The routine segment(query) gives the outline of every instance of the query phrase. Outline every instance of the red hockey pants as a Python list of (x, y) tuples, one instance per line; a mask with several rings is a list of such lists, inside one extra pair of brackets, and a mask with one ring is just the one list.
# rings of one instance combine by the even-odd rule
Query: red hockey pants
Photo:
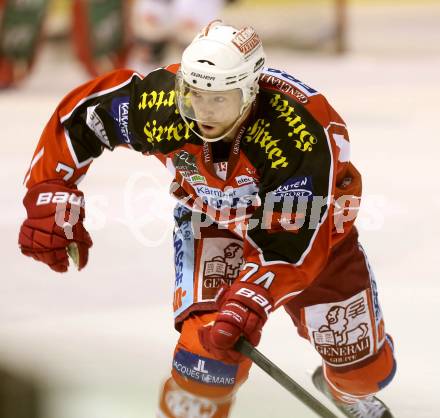
[[(375, 279), (363, 249), (359, 244), (357, 231), (354, 227), (350, 234), (333, 249), (326, 266), (310, 286), (285, 305), (286, 312), (290, 315), (300, 336), (309, 340), (322, 357), (326, 376), (334, 395), (343, 401), (345, 393), (355, 398), (378, 392), (391, 381), (396, 369), (391, 338), (386, 335)], [(160, 399), (160, 417), (183, 418), (227, 418), (236, 390), (247, 378), (251, 363), (247, 360), (235, 365), (227, 364), (217, 360), (200, 346), (197, 333), (199, 327), (215, 319), (216, 314), (195, 311), (184, 320), (179, 340), (174, 353), (172, 376), (164, 385)], [(231, 242), (236, 243), (236, 236), (231, 236)], [(222, 240), (226, 239), (222, 231)]]

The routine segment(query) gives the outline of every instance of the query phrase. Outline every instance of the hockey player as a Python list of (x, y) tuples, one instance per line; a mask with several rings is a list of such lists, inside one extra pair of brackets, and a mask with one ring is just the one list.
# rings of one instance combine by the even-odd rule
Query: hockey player
[(175, 326), (181, 333), (174, 352), (171, 375), (162, 388), (158, 417), (228, 417), (236, 391), (247, 378), (251, 363), (232, 348), (242, 334), (254, 345), (258, 344), (264, 324), (273, 310), (283, 307), (290, 316), (300, 335), (310, 341), (324, 361), (312, 376), (315, 386), (324, 393), (349, 417), (391, 417), (389, 409), (373, 395), (390, 382), (396, 372), (391, 338), (386, 334), (374, 277), (353, 225), (361, 193), (361, 176), (349, 160), (350, 147), (346, 124), (321, 94), (285, 71), (264, 67), (265, 57), (259, 36), (251, 27), (239, 29), (214, 21), (200, 32), (184, 52), (180, 64), (156, 70), (145, 77), (127, 69), (113, 72), (82, 85), (65, 97), (44, 129), (25, 181), (28, 189), (24, 202), (28, 216), (21, 227), (19, 242), (22, 252), (60, 272), (68, 269), (67, 245), (77, 243), (80, 269), (86, 265), (92, 241), (83, 224), (86, 206), (78, 187), (92, 161), (108, 149), (124, 146), (147, 155), (154, 155), (176, 176), (170, 189), (179, 202), (175, 210)]

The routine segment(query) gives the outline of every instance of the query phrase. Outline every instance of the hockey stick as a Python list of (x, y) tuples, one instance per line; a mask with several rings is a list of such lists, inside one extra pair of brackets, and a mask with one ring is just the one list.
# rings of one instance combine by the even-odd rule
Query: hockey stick
[(71, 242), (66, 248), (68, 256), (72, 261), (77, 270), (79, 270), (79, 250), (77, 245), (75, 242)]
[[(247, 341), (244, 337), (240, 337), (235, 346), (235, 350), (248, 357), (264, 371), (304, 404), (323, 418), (339, 418), (323, 405), (323, 404), (304, 389), (278, 367)], [(78, 269), (79, 264), (79, 254), (77, 244), (73, 242), (67, 246), (67, 253)]]
[(278, 367), (247, 341), (244, 337), (240, 337), (234, 348), (237, 351), (251, 359), (258, 366), (293, 395), (322, 418), (337, 418), (337, 416), (328, 409), (323, 404), (304, 389)]

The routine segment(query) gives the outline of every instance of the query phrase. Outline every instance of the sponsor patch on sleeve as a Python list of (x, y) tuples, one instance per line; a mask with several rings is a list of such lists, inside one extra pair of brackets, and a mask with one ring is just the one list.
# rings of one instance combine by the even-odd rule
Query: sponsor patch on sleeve
[(87, 126), (93, 131), (96, 136), (106, 147), (111, 148), (108, 136), (103, 122), (101, 118), (98, 114), (96, 108), (99, 106), (97, 105), (87, 107), (87, 111), (86, 122)]
[(319, 92), (313, 88), (309, 86), (300, 80), (284, 71), (272, 68), (267, 68), (264, 72), (269, 75), (273, 75), (292, 84), (299, 89), (309, 97), (319, 94)]
[(116, 123), (118, 130), (118, 135), (122, 143), (131, 143), (131, 135), (128, 128), (129, 102), (129, 96), (125, 97), (120, 97), (116, 98), (112, 101), (111, 108), (111, 113), (112, 117)]
[(223, 362), (197, 355), (182, 349), (180, 349), (175, 354), (173, 362), (173, 368), (181, 375), (185, 377), (199, 382), (204, 384), (220, 386), (233, 386), (235, 383), (238, 366), (223, 363)]

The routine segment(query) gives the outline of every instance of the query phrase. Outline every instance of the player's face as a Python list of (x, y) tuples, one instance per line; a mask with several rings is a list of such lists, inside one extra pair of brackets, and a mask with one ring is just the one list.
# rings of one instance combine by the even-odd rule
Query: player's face
[(240, 116), (240, 111), (242, 104), (242, 97), (241, 90), (237, 89), (221, 92), (212, 92), (192, 89), (190, 93), (191, 100), (191, 104), (194, 110), (195, 119), (202, 135), (208, 138), (216, 138), (227, 132), (234, 124)]

